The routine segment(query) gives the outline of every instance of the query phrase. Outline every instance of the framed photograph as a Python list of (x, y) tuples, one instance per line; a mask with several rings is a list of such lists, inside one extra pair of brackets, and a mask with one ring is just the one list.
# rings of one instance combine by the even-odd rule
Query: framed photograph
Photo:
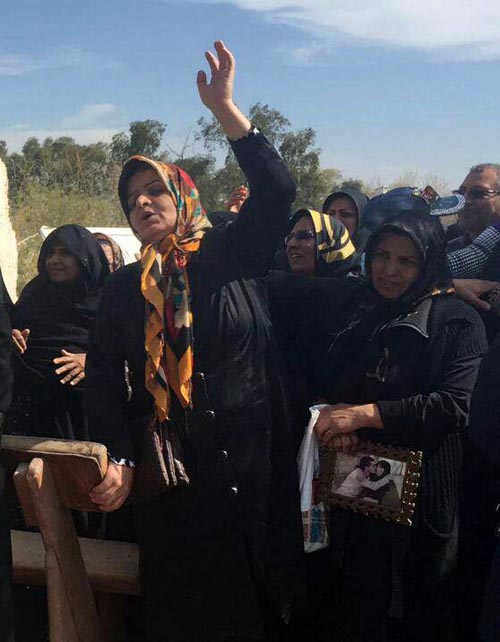
[(322, 458), (322, 492), (324, 500), (328, 505), (352, 510), (373, 517), (411, 526), (414, 511), (422, 461), (422, 452), (397, 448), (390, 448), (365, 442), (360, 444), (357, 452), (353, 454), (331, 451), (324, 452)]

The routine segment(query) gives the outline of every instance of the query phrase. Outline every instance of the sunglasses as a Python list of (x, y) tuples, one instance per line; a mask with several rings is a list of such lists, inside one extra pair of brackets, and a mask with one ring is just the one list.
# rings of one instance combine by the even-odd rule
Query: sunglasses
[(500, 191), (492, 190), (483, 190), (479, 188), (475, 188), (468, 190), (454, 190), (452, 195), (461, 195), (471, 200), (488, 200), (496, 196), (500, 195)]
[(313, 240), (315, 237), (315, 233), (311, 230), (299, 230), (295, 232), (290, 232), (285, 238), (285, 244), (287, 244), (293, 239), (299, 242), (302, 241)]

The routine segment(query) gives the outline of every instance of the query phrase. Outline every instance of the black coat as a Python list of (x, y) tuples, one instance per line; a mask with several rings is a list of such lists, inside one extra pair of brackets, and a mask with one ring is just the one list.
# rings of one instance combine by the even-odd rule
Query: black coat
[[(381, 629), (387, 612), (409, 618), (406, 631), (413, 631), (415, 639), (448, 640), (453, 622), (449, 582), (456, 559), (458, 502), (462, 459), (462, 437), (466, 429), (471, 396), (481, 357), (486, 349), (484, 329), (478, 314), (470, 307), (456, 298), (448, 296), (428, 298), (406, 317), (393, 320), (362, 339), (347, 327), (348, 321), (367, 295), (367, 285), (351, 280), (306, 280), (282, 277), (270, 280), (271, 307), (278, 314), (287, 304), (291, 316), (297, 318), (304, 367), (310, 382), (311, 400), (320, 396), (330, 403), (377, 403), (383, 420), (384, 430), (365, 430), (361, 436), (369, 441), (423, 451), (423, 464), (414, 523), (410, 530), (336, 510), (332, 517), (332, 550), (343, 569), (339, 619), (346, 618), (346, 638), (354, 641), (369, 639), (369, 632)], [(367, 578), (377, 578), (367, 585)], [(397, 586), (403, 589), (402, 598)]]
[[(6, 503), (4, 495), (4, 470), (0, 465), (0, 642), (11, 640), (10, 588), (12, 580), (12, 569), (10, 535)], [(0, 270), (0, 428), (11, 401), (12, 376), (11, 359), (11, 329), (8, 311), (11, 306), (11, 302), (4, 284), (2, 275)]]
[[(498, 554), (492, 566), (499, 540), (496, 534), (500, 521), (500, 513), (497, 508), (500, 503), (500, 405), (498, 401), (498, 383), (500, 375), (500, 337), (496, 338), (482, 361), (471, 404), (470, 425), (465, 451), (462, 499), (462, 517), (460, 525), (460, 561), (461, 621), (464, 634), (462, 640), (466, 641), (474, 639), (482, 608), (485, 622), (482, 640), (494, 640), (499, 627), (498, 606), (493, 597), (500, 584), (500, 567)], [(490, 590), (492, 594), (489, 599), (486, 589), (491, 569)], [(483, 608), (483, 597), (487, 600)]]
[[(249, 182), (251, 194), (234, 222), (209, 229), (187, 268), (192, 296), (195, 344), (194, 409), (186, 414), (187, 430), (186, 449), (191, 485), (137, 506), (146, 615), (154, 639), (176, 640), (223, 639), (230, 636), (255, 638), (263, 631), (259, 602), (264, 597), (276, 605), (283, 616), (298, 588), (297, 567), (302, 545), (295, 460), (282, 392), (279, 361), (268, 314), (262, 277), (268, 271), (279, 240), (283, 237), (295, 188), (282, 161), (262, 135), (257, 135), (233, 143), (233, 148)], [(106, 288), (87, 359), (86, 402), (93, 440), (105, 443), (114, 457), (140, 458), (137, 436), (130, 433), (130, 421), (152, 411), (154, 401), (144, 387), (144, 300), (140, 291), (140, 264), (132, 264), (113, 274)], [(125, 359), (129, 365), (132, 399), (127, 403), (123, 372)]]

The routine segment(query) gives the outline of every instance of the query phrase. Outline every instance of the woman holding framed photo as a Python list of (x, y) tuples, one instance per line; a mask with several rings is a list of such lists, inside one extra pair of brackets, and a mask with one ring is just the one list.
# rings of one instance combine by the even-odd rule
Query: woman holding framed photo
[(338, 599), (335, 621), (336, 640), (355, 642), (394, 641), (392, 629), (399, 629), (404, 641), (444, 642), (454, 640), (455, 621), (451, 591), (451, 574), (455, 567), (457, 528), (458, 488), (461, 469), (461, 438), (467, 424), (470, 399), (479, 363), (486, 348), (484, 329), (478, 313), (454, 296), (448, 286), (444, 231), (438, 219), (421, 210), (421, 199), (408, 188), (402, 213), (396, 213), (372, 235), (366, 247), (366, 280), (289, 280), (272, 289), (274, 305), (287, 303), (300, 321), (302, 342), (313, 396), (330, 404), (321, 410), (315, 431), (325, 448), (353, 451), (359, 438), (389, 448), (400, 448), (424, 453), (413, 526), (388, 523), (347, 510), (332, 510), (331, 550), (337, 563)]

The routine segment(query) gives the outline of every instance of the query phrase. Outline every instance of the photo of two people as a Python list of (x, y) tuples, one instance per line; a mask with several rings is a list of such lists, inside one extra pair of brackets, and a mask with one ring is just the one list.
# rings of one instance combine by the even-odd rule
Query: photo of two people
[(338, 453), (336, 459), (334, 473), (330, 489), (332, 495), (356, 499), (366, 503), (380, 505), (389, 510), (400, 510), (403, 485), (406, 472), (406, 463), (384, 457), (358, 452), (355, 456), (342, 453)]

